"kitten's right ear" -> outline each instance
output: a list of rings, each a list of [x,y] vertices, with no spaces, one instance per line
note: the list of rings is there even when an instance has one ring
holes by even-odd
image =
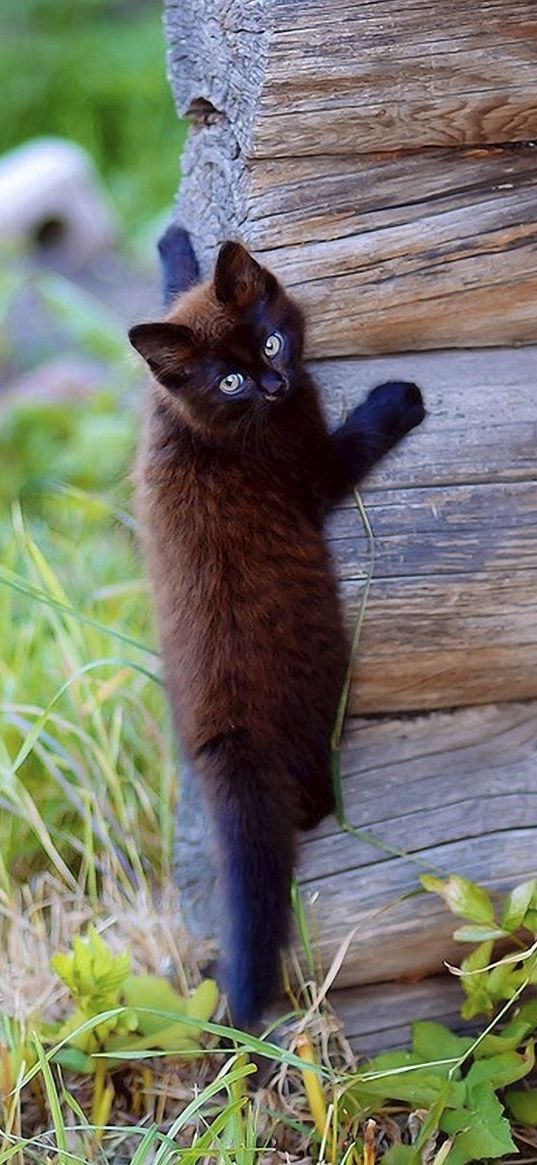
[[[134,348],[140,353],[159,382],[172,391],[179,389],[184,378],[185,364],[192,358],[196,347],[195,338],[191,330],[186,326],[167,322],[137,324],[128,331],[129,339]]]

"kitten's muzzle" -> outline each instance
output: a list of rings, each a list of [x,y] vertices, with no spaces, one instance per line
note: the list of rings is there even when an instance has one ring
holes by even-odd
[[[261,391],[265,399],[269,401],[281,400],[287,393],[289,389],[289,382],[286,376],[274,370],[268,370],[262,374],[260,382]]]

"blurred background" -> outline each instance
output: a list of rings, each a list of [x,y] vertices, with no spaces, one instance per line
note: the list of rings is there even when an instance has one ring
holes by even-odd
[[[177,119],[165,73],[165,48],[160,0],[24,0],[18,0],[4,25],[0,47],[0,67],[3,83],[0,122],[0,240],[2,267],[0,282],[0,379],[4,409],[18,400],[68,401],[109,388],[120,389],[119,379],[130,372],[124,333],[128,322],[160,309],[155,242],[170,213],[177,188],[184,127]],[[23,448],[9,450],[18,490],[29,467],[20,464]],[[44,442],[42,470],[51,470],[50,451]]]
[[[161,0],[19,0],[11,6],[0,40],[0,69],[3,81],[0,120],[0,808],[0,854],[0,888],[51,864],[77,871],[91,835],[96,849],[132,866],[140,852],[161,874],[171,862],[174,766],[161,726],[165,712],[155,667],[150,603],[138,553],[131,503],[130,469],[138,436],[145,377],[126,339],[127,325],[162,311],[155,242],[169,219],[177,190],[185,126],[177,118],[167,82]],[[52,700],[46,731],[28,748],[29,734]]]

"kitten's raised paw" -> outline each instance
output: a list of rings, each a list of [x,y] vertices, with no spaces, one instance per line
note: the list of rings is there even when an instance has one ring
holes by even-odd
[[[166,230],[158,242],[158,249],[162,266],[164,299],[166,306],[179,294],[187,290],[198,282],[200,277],[199,268],[189,235],[185,228],[173,222]]]
[[[420,424],[424,420],[426,413],[421,392],[417,385],[411,382],[399,381],[389,381],[373,389],[369,395],[366,403],[369,409],[374,411],[376,421],[384,427],[402,435]]]

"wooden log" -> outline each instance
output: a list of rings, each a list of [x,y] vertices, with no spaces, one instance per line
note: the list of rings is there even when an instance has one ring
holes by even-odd
[[[419,887],[419,875],[425,871],[448,875],[451,871],[474,879],[494,890],[507,888],[536,874],[537,788],[535,779],[537,744],[537,704],[515,704],[471,709],[398,720],[357,720],[349,724],[343,756],[343,794],[349,821],[363,832],[361,838],[340,831],[332,818],[303,839],[299,875],[305,905],[311,902],[312,933],[325,971],[348,935],[355,932],[336,984],[337,988],[389,981],[403,977],[419,978],[442,971],[445,959],[456,964],[464,955],[464,949],[451,938],[457,923],[436,896],[406,897]]]
[[[508,10],[501,0],[480,0],[470,7],[462,0],[435,5],[428,0],[401,0],[395,11],[392,0],[359,0],[343,6],[338,0],[310,0],[304,7],[291,0],[229,0],[223,7],[219,0],[169,0],[167,21],[172,81],[180,112],[206,112],[209,107],[228,118],[240,147],[247,157],[293,157],[297,155],[342,154],[360,152],[430,145],[449,146],[531,139],[535,132],[535,46],[537,18],[532,0],[511,0]]]
[[[466,952],[451,936],[458,923],[435,894],[415,895],[422,872],[446,875],[453,872],[475,879],[495,892],[535,876],[537,836],[537,703],[516,703],[394,719],[354,719],[349,722],[342,755],[342,791],[348,820],[360,833],[343,832],[331,817],[315,831],[304,836],[300,849],[299,882],[317,956],[325,973],[349,936],[352,940],[335,984],[334,1006],[346,998],[341,989],[440,974],[446,960],[457,965]],[[187,921],[199,935],[214,935],[219,917],[203,811],[198,807],[186,848],[181,848],[178,875]],[[453,994],[447,996],[439,986],[426,993],[432,1018],[445,1018],[453,1012]],[[375,1026],[365,1027],[360,993],[355,1000],[352,1034],[373,1034]],[[420,1013],[413,1014],[413,994],[399,1017],[403,1026]],[[400,1027],[389,1013],[378,1037],[381,1046],[387,1029]],[[371,1037],[360,1049],[367,1052],[379,1047]],[[191,807],[198,795],[188,783]],[[397,1042],[406,1032],[393,1031],[392,1042]],[[347,999],[343,1015],[353,1009]]]
[[[447,353],[358,361],[331,361],[315,365],[333,423],[375,383],[396,376],[418,381],[423,390],[429,415],[421,428],[381,464],[367,482],[363,494],[375,537],[374,573],[355,668],[351,705],[353,713],[417,710],[537,697],[537,491],[535,487],[537,428],[534,397],[537,374],[537,348],[509,352]],[[370,550],[358,511],[350,501],[333,516],[329,531],[351,625],[361,601]]]
[[[288,0],[234,0],[223,9],[212,0],[178,4],[168,0],[170,70],[179,109],[193,116],[196,127],[185,156],[178,214],[191,233],[204,270],[211,264],[218,241],[238,234],[297,291],[310,316],[309,353],[318,356],[529,342],[537,339],[537,280],[534,139],[537,135],[537,106],[534,99],[537,20],[533,6],[525,0],[509,5],[481,0],[470,9],[463,0],[442,5],[404,0],[395,13],[389,0],[365,0],[343,7],[334,0],[317,0],[303,8]]]
[[[332,991],[330,1002],[356,1055],[363,1059],[397,1048],[408,1047],[411,1042],[412,1025],[415,1020],[431,1020],[440,1022],[461,1034],[475,1033],[479,1020],[474,1020],[473,1024],[462,1021],[460,1014],[462,992],[459,982],[452,975],[439,975],[417,983],[408,982],[365,986],[352,990]]]
[[[537,19],[529,0],[480,0],[470,9],[464,1],[401,0],[396,14],[390,0],[314,0],[306,6],[286,0],[167,0],[170,71],[179,109],[194,119],[176,214],[191,233],[204,274],[223,238],[239,235],[286,280],[308,310],[310,355],[319,357],[536,341],[537,291],[534,61]],[[344,988],[436,973],[461,950],[451,939],[453,920],[432,895],[409,899],[422,869],[459,872],[498,889],[535,874],[535,806],[536,704],[515,702],[537,698],[536,492],[535,479],[537,349],[521,351],[452,352],[370,360],[317,360],[314,368],[334,423],[374,384],[391,377],[414,379],[424,388],[429,418],[372,476],[364,493],[375,536],[375,569],[354,676],[350,709],[378,717],[351,721],[344,750],[343,783],[349,818],[369,835],[358,839],[327,822],[301,845],[300,879],[326,968],[351,930],[357,928],[337,984]],[[207,934],[217,906],[202,815],[187,778],[188,823],[180,868],[186,910]],[[351,502],[334,514],[329,533],[352,623],[362,598],[369,546]],[[378,714],[456,707],[457,712],[384,720]],[[422,1002],[436,1018],[447,1006],[424,991]],[[356,1035],[373,1044],[373,1029],[356,1026]],[[395,1015],[404,989],[394,986],[391,998]]]

